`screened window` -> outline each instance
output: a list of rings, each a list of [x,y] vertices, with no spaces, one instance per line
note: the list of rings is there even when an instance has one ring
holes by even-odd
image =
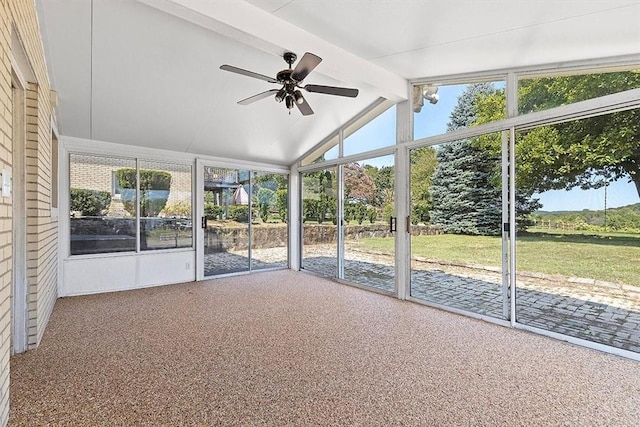
[[[187,165],[181,165],[158,162],[140,161],[138,173],[140,232],[140,250],[149,250],[192,247],[191,178],[191,167]]]
[[[364,123],[356,123],[346,128],[344,132],[343,155],[346,156],[360,153],[394,145],[396,142],[396,108],[393,106],[368,122]]]
[[[70,154],[70,246],[72,255],[120,252],[192,247],[191,166],[131,159],[78,154]]]
[[[70,246],[72,255],[131,251],[136,251],[136,215],[135,210],[127,209],[123,202],[113,197],[111,185],[111,177],[117,170],[130,169],[135,170],[136,164],[135,159],[110,158],[90,155],[70,154]],[[135,208],[135,190],[132,195]]]
[[[498,80],[476,83],[448,85],[427,85],[415,86],[413,104],[414,112],[414,139],[420,139],[445,133],[461,128],[504,119],[506,115],[505,81]]]
[[[301,165],[303,166],[311,164],[320,163],[327,160],[332,160],[338,158],[339,152],[339,136],[340,135],[336,134],[331,137],[327,139],[301,161]]]
[[[640,70],[627,71],[546,77],[530,78],[521,79],[518,84],[518,105],[520,114],[525,114],[599,97],[629,90],[640,88]]]

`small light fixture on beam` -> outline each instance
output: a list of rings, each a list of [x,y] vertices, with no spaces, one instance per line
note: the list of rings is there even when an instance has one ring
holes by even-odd
[[[424,105],[424,99],[428,100],[432,104],[436,104],[439,99],[438,91],[438,87],[434,85],[417,85],[413,87],[413,109],[415,113],[419,113]]]

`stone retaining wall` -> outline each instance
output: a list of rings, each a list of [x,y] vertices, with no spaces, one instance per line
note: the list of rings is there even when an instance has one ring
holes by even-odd
[[[248,248],[248,231],[246,226],[229,226],[209,225],[207,236],[207,247],[214,251],[225,250],[243,250]],[[287,246],[288,233],[286,224],[270,224],[268,225],[256,225],[252,226],[253,234],[253,247],[258,249]],[[305,245],[337,243],[337,226],[330,224],[304,224],[303,236]],[[369,224],[367,225],[350,225],[345,227],[345,240],[356,240],[375,237],[392,237],[387,224]],[[435,235],[444,233],[440,228],[433,226],[411,226],[411,235]]]

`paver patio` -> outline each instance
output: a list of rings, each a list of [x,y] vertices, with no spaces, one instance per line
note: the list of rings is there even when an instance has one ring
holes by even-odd
[[[632,286],[618,285],[559,276],[529,275],[524,274],[517,277],[516,298],[516,315],[519,323],[635,352],[640,352],[640,289]],[[411,286],[411,296],[417,299],[497,318],[504,318],[501,279],[501,273],[494,268],[472,267],[447,263],[438,264],[428,260],[412,259]],[[394,292],[394,276],[393,257],[385,254],[358,251],[351,248],[345,252],[344,272],[346,280],[388,292]],[[336,277],[335,245],[316,245],[304,247],[303,268],[326,277]],[[247,270],[247,258],[227,251],[207,256],[206,267],[208,271],[222,271],[227,272]],[[252,252],[254,269],[285,266],[286,248],[258,249]]]

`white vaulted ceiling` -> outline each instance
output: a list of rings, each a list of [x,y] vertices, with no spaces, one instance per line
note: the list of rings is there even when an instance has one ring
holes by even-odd
[[[248,0],[37,0],[41,30],[53,89],[58,92],[57,125],[62,135],[220,157],[289,165],[335,129],[382,96],[397,102],[406,97],[409,79],[640,53],[640,3],[636,0],[524,0],[520,1],[410,0],[333,0]],[[289,115],[284,105],[267,98],[245,107],[236,101],[278,86],[220,70],[219,65],[228,64],[271,76],[286,66],[280,55],[289,50],[301,56],[309,50],[324,60],[304,82],[358,88],[361,94],[355,99],[304,93],[315,114],[304,118],[296,109]]]

